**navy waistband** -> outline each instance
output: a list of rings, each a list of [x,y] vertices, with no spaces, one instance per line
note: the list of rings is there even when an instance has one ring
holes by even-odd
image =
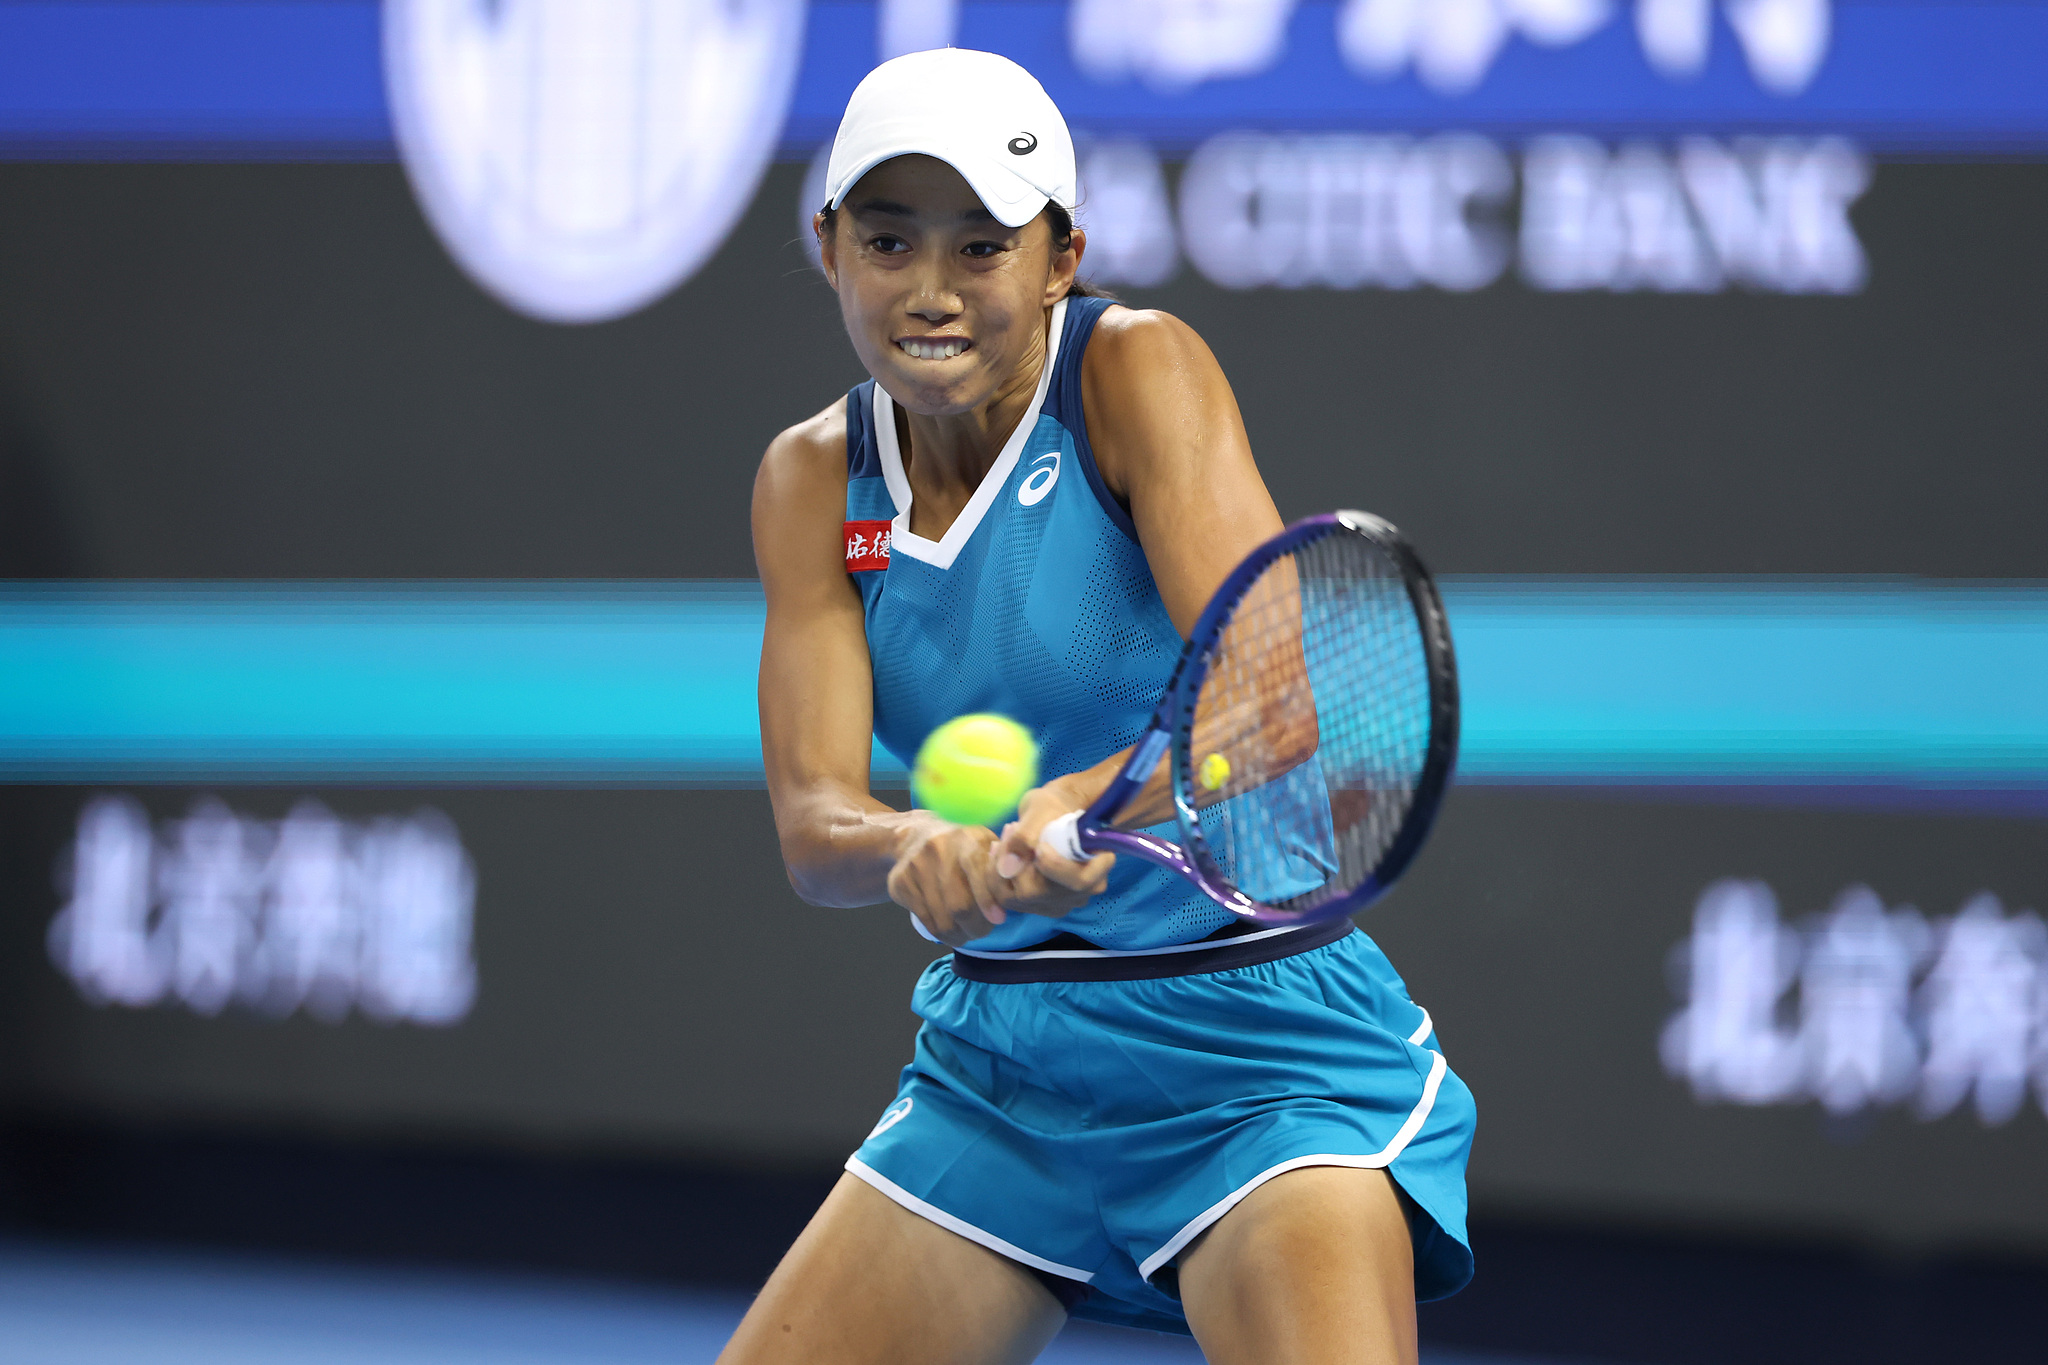
[[[1355,931],[1351,920],[1341,918],[1276,934],[1234,923],[1226,925],[1208,938],[1174,952],[1103,954],[1099,946],[1073,935],[1065,935],[1007,956],[973,955],[956,951],[951,956],[952,971],[963,980],[999,984],[1157,979],[1230,970],[1272,962],[1333,943]],[[1045,956],[1053,952],[1087,954],[1074,956]]]

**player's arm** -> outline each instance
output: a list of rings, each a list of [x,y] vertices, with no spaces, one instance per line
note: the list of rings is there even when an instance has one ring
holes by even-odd
[[[1168,313],[1112,308],[1101,319],[1082,362],[1082,387],[1090,444],[1106,486],[1128,507],[1164,604],[1181,635],[1186,637],[1224,578],[1252,550],[1282,529],[1282,521],[1257,469],[1236,399],[1213,354],[1193,329]],[[1006,833],[1005,850],[1027,857],[1043,824],[1062,811],[1085,807],[1110,784],[1128,756],[1127,750],[1085,770],[1055,779],[1029,796],[1016,829]],[[1157,823],[1173,816],[1164,766],[1116,819],[1125,828]]]
[[[1161,597],[1177,629],[1185,638],[1225,577],[1251,551],[1282,529],[1281,519],[1255,463],[1235,394],[1210,350],[1189,325],[1164,312],[1113,309],[1103,316],[1084,358],[1082,380],[1088,433],[1099,469],[1110,491],[1128,507]]]
[[[768,604],[758,688],[764,763],[784,859],[793,888],[809,903],[828,906],[856,906],[894,900],[911,910],[939,939],[956,944],[977,937],[1005,918],[989,868],[990,831],[952,825],[924,811],[896,811],[869,793],[872,718],[872,677],[860,598],[844,568],[845,431],[843,405],[837,405],[771,443],[756,479],[752,514],[756,559]],[[1054,887],[1065,909],[1084,899]],[[1016,901],[1016,890],[1004,886],[1001,898]]]
[[[794,890],[813,905],[863,906],[890,899],[888,879],[909,840],[930,817],[893,810],[870,794],[871,674],[859,596],[844,568],[844,403],[776,438],[757,473],[752,510],[753,541],[767,606],[758,690],[764,765],[785,864]]]
[[[1212,352],[1191,327],[1167,313],[1112,308],[1101,319],[1083,360],[1082,381],[1089,440],[1106,486],[1129,509],[1164,605],[1185,638],[1225,577],[1247,554],[1282,529],[1280,516],[1257,468],[1235,396]],[[1061,798],[1084,806],[1110,784],[1127,755],[1120,754],[1052,784]],[[1163,766],[1116,822],[1127,827],[1156,823],[1173,815]]]

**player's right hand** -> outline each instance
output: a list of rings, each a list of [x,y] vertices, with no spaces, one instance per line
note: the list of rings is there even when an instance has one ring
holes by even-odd
[[[890,897],[916,917],[936,939],[956,947],[983,936],[1008,918],[1000,906],[991,863],[996,834],[984,827],[954,825],[922,811],[922,817],[909,828],[886,882]]]
[[[1100,853],[1080,863],[1070,862],[1042,840],[1044,828],[1060,815],[1087,808],[1089,799],[1073,790],[1075,778],[1058,779],[1027,793],[1021,801],[1017,819],[1006,826],[994,851],[994,867],[1005,906],[1060,917],[1080,908],[1106,889],[1108,875],[1115,862],[1115,854]]]

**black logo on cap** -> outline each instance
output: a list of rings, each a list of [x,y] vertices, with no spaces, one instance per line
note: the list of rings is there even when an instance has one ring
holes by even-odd
[[[1008,149],[1012,154],[1021,156],[1028,154],[1037,148],[1038,142],[1034,134],[1026,133],[1010,140],[1007,145]]]

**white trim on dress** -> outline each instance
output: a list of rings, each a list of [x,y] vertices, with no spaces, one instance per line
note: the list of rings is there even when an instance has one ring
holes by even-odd
[[[1140,1264],[1140,1276],[1149,1281],[1152,1275],[1179,1254],[1192,1240],[1220,1219],[1255,1189],[1277,1176],[1299,1168],[1321,1166],[1373,1169],[1384,1169],[1398,1157],[1426,1121],[1447,1070],[1447,1062],[1441,1053],[1433,1053],[1433,1062],[1419,1102],[1387,1147],[1372,1155],[1321,1154],[1298,1157],[1264,1171],[1192,1220],[1161,1248]]]
[[[873,387],[873,416],[878,454],[885,485],[898,512],[892,523],[891,555],[900,553],[946,571],[971,537],[1005,485],[1036,425],[1058,360],[1067,302],[1064,298],[1054,306],[1049,326],[1046,356],[1032,401],[973,495],[940,540],[935,542],[910,531],[912,493],[903,465],[894,414],[895,405],[879,381]]]
[[[855,1157],[847,1159],[846,1170],[901,1206],[944,1228],[1017,1262],[1064,1278],[1086,1283],[1092,1281],[1094,1273],[1057,1263],[1030,1253],[911,1194]]]

